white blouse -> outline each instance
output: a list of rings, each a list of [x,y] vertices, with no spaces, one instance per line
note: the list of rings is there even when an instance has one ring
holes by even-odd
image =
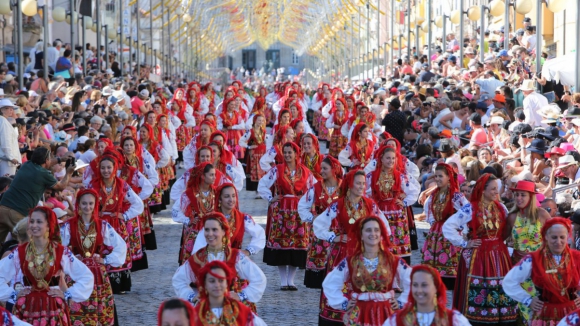
[[[558,323],[557,326],[575,326],[580,325],[580,311],[575,311],[569,314]]]
[[[300,217],[303,222],[307,222],[311,223],[314,219],[314,214],[312,213],[312,209],[314,204],[315,198],[315,187],[310,187],[305,195],[301,197],[301,198],[298,204],[297,210]],[[336,191],[337,187],[328,187],[327,189],[332,195]]]
[[[453,215],[447,219],[442,228],[443,236],[448,240],[455,246],[466,248],[467,242],[459,231],[464,230],[468,230],[468,224],[472,219],[472,209],[471,202],[465,205]],[[501,207],[504,211],[507,217],[508,212],[507,208],[502,204],[500,203]]]
[[[339,214],[338,206],[337,202],[333,202],[324,212],[314,219],[313,224],[313,228],[315,236],[319,239],[325,241],[332,242],[338,236],[341,234],[336,234],[332,231],[330,229],[332,222]],[[373,201],[372,211],[373,212],[367,215],[376,215],[382,220],[385,225],[388,234],[391,235],[391,230],[388,221],[382,212],[378,209],[377,205]],[[357,209],[360,207],[356,207]]]
[[[254,255],[260,251],[264,249],[266,241],[265,232],[264,228],[257,224],[250,215],[244,214],[244,235],[249,235],[251,238],[250,242],[246,248],[251,255]],[[207,242],[204,235],[204,229],[202,228],[198,234],[195,241],[192,253],[193,254],[199,250],[207,246]],[[229,221],[231,216],[226,214],[225,216],[229,223]]]
[[[268,150],[261,158],[259,162],[260,166],[261,169],[266,172],[270,171],[275,163],[275,158],[277,154],[275,147],[271,146],[270,146]]]
[[[508,272],[504,278],[502,286],[506,294],[514,300],[527,306],[531,305],[532,296],[522,288],[521,284],[530,279],[532,272],[533,260],[531,255],[527,255]],[[560,255],[552,255],[558,265],[560,263],[562,256]],[[577,286],[577,289],[580,289],[580,282]]]
[[[185,169],[188,170],[192,169],[195,165],[196,159],[197,145],[197,138],[199,134],[197,134],[193,136],[191,140],[186,146],[182,152],[184,165]]]
[[[82,261],[78,260],[70,250],[65,247],[61,258],[60,265],[63,271],[66,275],[70,276],[74,283],[65,293],[65,298],[70,298],[76,302],[82,302],[88,300],[93,290],[94,284],[94,277],[91,271]],[[11,287],[7,284],[19,274],[22,275],[20,259],[18,252],[14,251],[0,261],[0,301],[6,301],[10,299],[15,300],[18,293]]]
[[[327,275],[322,284],[323,291],[328,303],[333,309],[346,310],[348,302],[351,298],[346,297],[343,292],[343,288],[345,283],[349,282],[350,278],[350,273],[346,257]],[[397,267],[397,272],[394,277],[393,284],[398,284],[403,287],[403,291],[398,299],[399,306],[403,306],[407,301],[408,296],[410,292],[411,274],[412,269],[403,259],[399,259]],[[395,297],[391,291],[384,293],[371,292],[361,293],[356,293],[358,300],[371,301],[375,300],[384,301],[388,297]],[[374,259],[369,259],[362,257],[365,261],[364,265],[368,272],[372,272],[377,269],[378,261],[378,257]]]
[[[241,115],[237,114],[239,113],[235,111],[231,113],[232,114],[238,115],[238,117],[239,123],[231,127],[233,131],[234,130],[245,130],[245,122]],[[223,124],[223,120],[220,114],[218,117],[217,115],[217,129],[219,130],[228,131],[224,128]],[[231,112],[226,112],[226,114],[230,114],[230,113]]]
[[[187,184],[191,175],[191,170],[186,170],[182,175],[172,186],[170,192],[170,200],[177,201],[185,191],[187,187]],[[231,179],[227,177],[222,174],[222,179],[216,184],[219,186],[225,183],[232,183]],[[233,185],[236,186],[236,184]]]
[[[101,233],[104,245],[113,248],[113,251],[103,258],[104,264],[114,267],[120,267],[125,263],[127,250],[126,242],[123,239],[108,222],[101,220]],[[66,222],[60,226],[60,232],[62,241],[62,245],[68,247],[70,243],[71,235],[70,226],[70,222]]]
[[[418,181],[420,178],[420,171],[418,167],[415,163],[408,159],[407,158],[405,165],[405,171],[407,175],[412,177],[413,178]],[[366,176],[367,175],[372,172],[376,170],[377,165],[377,161],[376,158],[372,160],[365,166],[364,171]]]
[[[270,169],[267,174],[262,177],[259,182],[257,191],[260,196],[269,202],[273,199],[271,188],[276,182],[278,173],[277,171],[277,167],[273,167],[275,168]],[[308,170],[308,174],[306,186],[308,188],[312,187],[318,181],[314,177],[312,173]],[[285,196],[291,196],[290,194]]]
[[[453,206],[456,211],[458,211],[463,207],[470,203],[460,191],[452,195],[451,201]],[[427,198],[423,207],[425,208],[426,220],[431,225],[435,222],[435,218],[431,209],[431,203],[433,199],[433,194]]]
[[[251,259],[247,257],[240,251],[236,260],[235,267],[237,275],[240,279],[249,281],[248,286],[238,293],[239,297],[253,303],[257,303],[261,298],[266,288],[267,282],[266,277],[262,271]],[[190,284],[196,282],[196,278],[187,260],[183,265],[178,268],[172,279],[172,285],[178,297],[191,302],[196,297],[198,293],[197,289],[191,288]],[[225,259],[223,251],[216,254],[208,253],[208,262],[215,260],[225,261]]]
[[[404,173],[400,173],[401,184],[401,188],[402,192],[406,195],[403,201],[404,206],[407,207],[414,204],[417,200],[421,191],[421,186],[416,178],[410,177]],[[369,198],[373,198],[373,190],[371,186],[372,182],[372,172],[366,175],[366,193]]]
[[[32,326],[32,325],[26,322],[22,321],[12,314],[7,311],[3,311],[0,315],[0,322],[3,322],[2,326],[3,325],[9,325],[11,321],[14,326]]]
[[[453,310],[452,325],[449,326],[469,326],[471,325],[467,318],[460,313],[459,311]],[[435,316],[435,312],[429,313],[421,313],[417,312],[417,320],[419,323],[419,325],[431,325]],[[396,323],[397,314],[396,312],[388,318],[384,323],[383,326],[398,326]]]
[[[252,126],[250,124],[250,128],[247,128],[247,130],[244,134],[239,140],[239,146],[244,148],[248,148],[248,143],[251,137],[251,130]],[[264,135],[264,142],[266,146],[267,149],[271,148],[273,141],[273,136],[266,133]]]

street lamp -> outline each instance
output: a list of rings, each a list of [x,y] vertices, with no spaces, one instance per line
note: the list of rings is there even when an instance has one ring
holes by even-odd
[[[481,13],[480,9],[476,6],[472,6],[466,11],[464,11],[464,0],[459,0],[459,10],[452,11],[449,20],[454,24],[459,24],[460,26],[459,30],[460,34],[459,36],[460,40],[460,53],[459,57],[463,58],[464,54],[464,49],[463,45],[464,37],[464,20],[462,16],[463,14],[467,15],[468,19],[472,21],[477,21],[480,17]],[[463,69],[463,60],[461,59],[459,62],[459,67]],[[482,43],[481,50],[484,48]]]
[[[545,0],[537,0],[536,5],[536,35],[537,39],[536,48],[536,73],[539,73],[541,70],[541,55],[543,39],[542,34],[542,23],[543,25],[542,16],[542,3],[546,2],[549,10],[555,13],[564,10],[566,5],[566,4],[570,3],[565,0],[550,0],[549,2]],[[580,11],[580,5],[577,4],[577,11]],[[580,24],[577,20],[575,24]],[[580,51],[577,47],[576,52]]]

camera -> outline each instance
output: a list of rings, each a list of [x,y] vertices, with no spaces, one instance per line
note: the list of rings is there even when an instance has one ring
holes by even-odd
[[[76,164],[76,159],[75,157],[71,157],[66,160],[65,168],[67,168],[71,166],[75,166]]]

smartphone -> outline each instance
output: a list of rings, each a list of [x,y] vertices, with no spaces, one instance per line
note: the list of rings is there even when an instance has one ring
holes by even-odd
[[[33,133],[31,132],[28,133],[28,138],[32,139],[33,137]]]

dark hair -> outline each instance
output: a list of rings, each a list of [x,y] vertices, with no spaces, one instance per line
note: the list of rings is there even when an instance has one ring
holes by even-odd
[[[0,191],[1,191],[5,188],[10,186],[13,179],[9,177],[0,177]]]
[[[362,176],[366,178],[366,176],[364,170],[357,170],[354,175],[353,178],[354,181],[354,178],[358,176]]]
[[[449,177],[452,177],[450,176],[449,176],[447,170],[445,166],[441,165],[437,165],[435,169],[437,171],[442,171]]]
[[[290,147],[296,154],[297,152],[297,151],[294,147],[290,142],[286,142],[283,146],[282,149],[283,151],[286,147]]]
[[[87,134],[90,128],[88,126],[84,125],[79,127],[78,128],[77,133],[79,137],[83,136]]]
[[[433,150],[431,145],[429,144],[418,144],[415,152],[416,154],[416,159],[419,159],[424,156],[429,156],[432,154]]]
[[[185,313],[188,320],[189,321],[192,316],[189,316],[188,310],[186,306],[183,301],[179,300],[181,299],[172,298],[164,302],[162,312],[166,310],[183,309]]]
[[[67,50],[64,51],[63,56],[64,57],[69,57],[71,55],[72,51],[67,49]]]
[[[503,176],[504,171],[503,167],[500,163],[494,162],[490,162],[488,166],[494,168],[496,172],[495,176],[498,178],[502,178]]]
[[[214,169],[214,166],[211,164],[207,164],[204,169],[203,171],[203,175],[204,174],[208,173],[211,169]]]
[[[81,105],[81,98],[85,95],[85,91],[84,91],[80,90],[82,91],[78,91],[73,95],[72,104],[72,110],[73,112],[77,112],[79,110],[77,110]]]
[[[37,147],[32,153],[31,158],[30,156],[30,161],[38,165],[41,165],[47,162],[50,156],[50,151],[48,148],[44,147]]]

